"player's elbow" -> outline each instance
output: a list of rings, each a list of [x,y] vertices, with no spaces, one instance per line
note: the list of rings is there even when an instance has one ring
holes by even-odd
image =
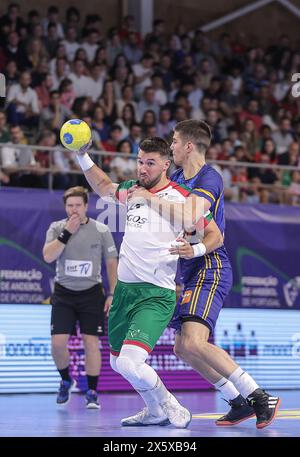
[[[46,263],[52,263],[54,260],[52,255],[51,257],[51,254],[47,248],[48,247],[44,247],[42,252],[43,254],[43,258]]]
[[[43,258],[45,262],[50,264],[50,262],[51,264],[53,260],[48,256],[47,255],[43,255]]]
[[[219,233],[217,235],[217,241],[216,239],[217,248],[221,247],[222,245],[223,247],[224,242],[224,238],[221,232],[219,230]]]

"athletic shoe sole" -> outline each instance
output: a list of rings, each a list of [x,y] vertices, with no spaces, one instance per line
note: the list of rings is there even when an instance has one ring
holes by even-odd
[[[125,423],[121,423],[121,426],[132,427],[137,427],[154,426],[167,426],[171,424],[169,420],[170,419],[166,419],[156,424],[151,424],[137,423],[133,424],[124,422]]]
[[[90,403],[86,405],[86,408],[89,409],[97,409],[97,410],[101,409],[101,406],[98,404],[92,403]]]
[[[272,423],[275,419],[276,418],[279,407],[281,404],[281,400],[279,397],[278,402],[275,408],[274,414],[271,419],[267,422],[263,422],[256,425],[257,430],[258,429],[261,429],[266,427],[272,424]]]
[[[226,421],[219,421],[221,422],[215,421],[215,423],[218,426],[232,426],[237,425],[242,422],[254,417],[256,417],[255,413],[252,414],[239,420],[234,422]]]

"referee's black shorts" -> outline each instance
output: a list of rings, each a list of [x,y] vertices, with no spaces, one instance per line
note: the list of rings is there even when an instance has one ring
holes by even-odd
[[[66,288],[56,283],[51,299],[52,308],[51,319],[51,335],[58,334],[73,334],[77,320],[79,322],[81,334],[100,336],[104,334],[104,308],[105,298],[103,292],[102,285],[98,284],[88,289],[81,291],[74,291]]]

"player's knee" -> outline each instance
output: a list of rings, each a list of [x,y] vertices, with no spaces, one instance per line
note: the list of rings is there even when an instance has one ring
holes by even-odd
[[[184,358],[184,354],[185,356],[184,352],[183,347],[181,342],[176,342],[173,349],[174,354],[178,357],[178,358],[183,360]]]
[[[84,335],[83,337],[85,352],[88,353],[98,353],[99,351],[99,342],[98,337],[89,335]]]
[[[116,367],[118,372],[126,379],[131,383],[135,383],[139,381],[140,379],[137,368],[135,364],[129,357],[120,355],[116,360]]]
[[[51,346],[52,354],[56,354],[65,351],[67,347],[67,341],[59,335],[55,336],[52,336]]]
[[[190,356],[194,356],[202,358],[204,355],[207,349],[206,344],[207,346],[207,341],[196,338],[184,338],[181,343],[180,351],[181,355],[181,358],[186,358],[187,360]]]

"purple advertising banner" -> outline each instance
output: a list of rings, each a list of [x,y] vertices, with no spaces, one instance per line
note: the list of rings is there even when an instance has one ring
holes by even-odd
[[[300,275],[298,261],[300,254],[300,207],[272,205],[248,205],[227,203],[226,208],[226,225],[225,244],[233,267],[234,279],[233,289],[226,302],[226,307],[288,308],[300,308]],[[45,233],[51,222],[65,217],[61,192],[50,192],[42,190],[2,189],[0,193],[0,303],[48,303],[53,284],[54,264],[49,265],[43,261],[41,252],[45,239]],[[123,232],[122,218],[116,217],[116,210],[114,205],[101,201],[97,196],[91,195],[89,207],[89,215],[105,223],[110,227],[118,249],[122,240]],[[106,276],[104,272],[104,285],[106,285]]]
[[[233,268],[233,288],[226,302],[226,307],[232,307],[268,309],[300,309],[300,271],[299,267],[300,249],[300,208],[280,205],[254,205],[226,204],[226,230],[225,243]]]

